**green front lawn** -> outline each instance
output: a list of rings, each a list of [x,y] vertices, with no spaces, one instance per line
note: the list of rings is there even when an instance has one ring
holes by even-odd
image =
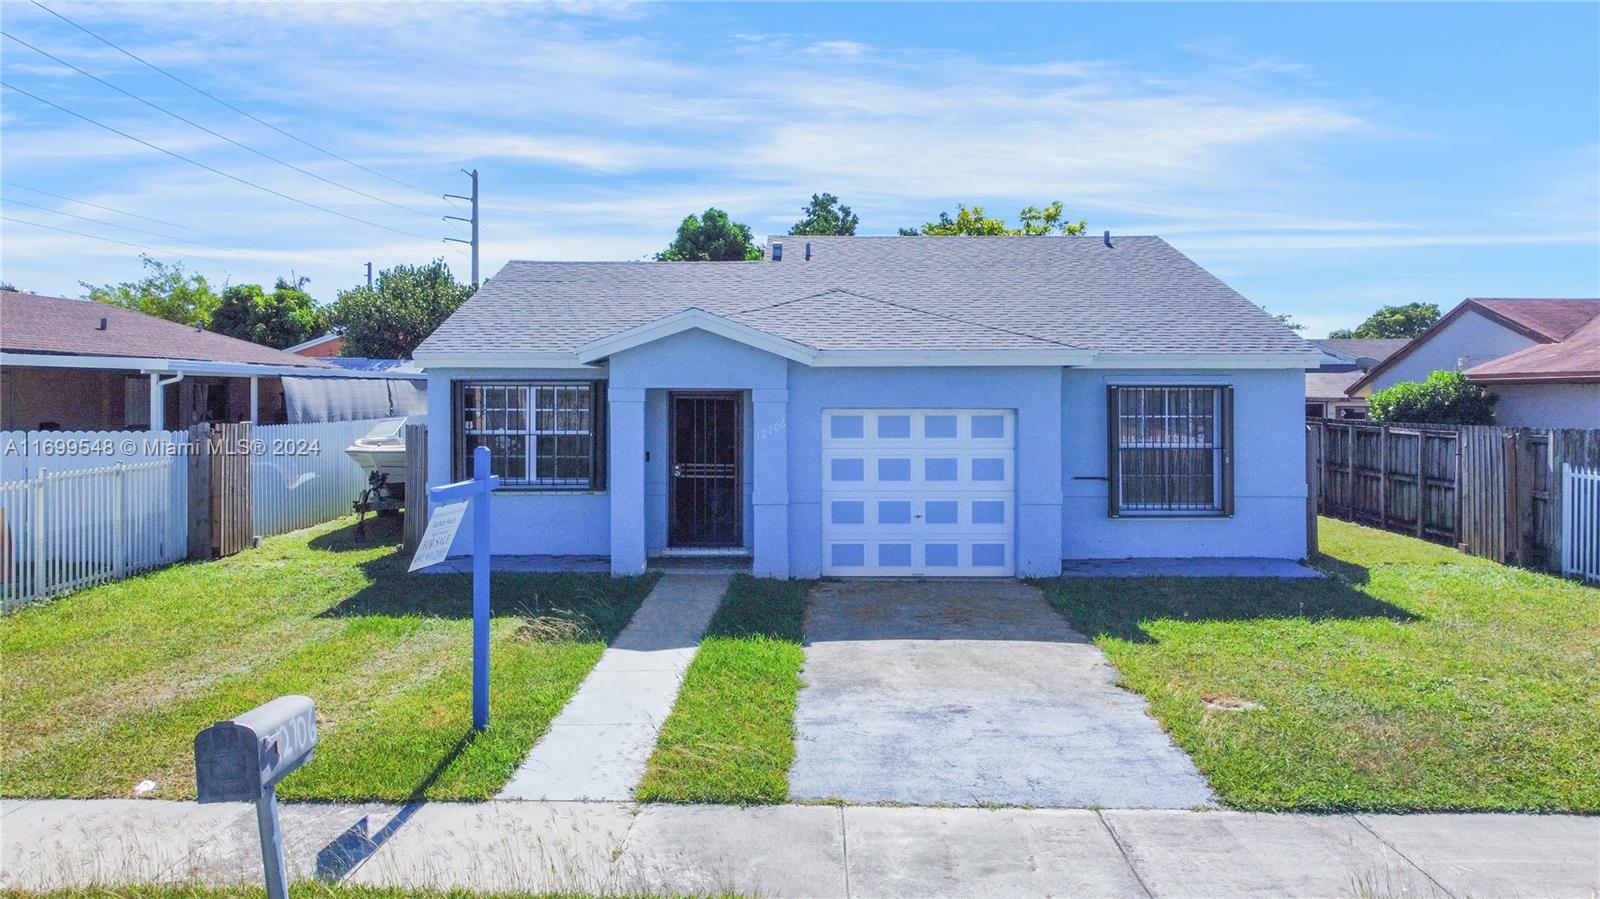
[[[281,784],[284,798],[333,800],[482,799],[502,786],[648,592],[654,578],[611,579],[603,576],[502,574],[493,576],[491,725],[481,736],[470,729],[470,576],[407,575],[396,523],[380,518],[359,541],[348,518],[277,538],[228,559],[181,565],[82,592],[0,617],[0,741],[4,758],[0,794],[15,797],[131,797],[142,780],[154,781],[150,797],[183,798],[194,796],[192,741],[196,731],[281,694],[305,693],[318,703],[320,741],[313,761]]]
[[[664,724],[636,797],[643,801],[727,803],[778,803],[788,798],[787,772],[794,755],[794,719],[803,654],[801,628],[809,582],[765,580],[736,575],[690,666],[670,716]]]
[[[1481,560],[1421,541],[1323,518],[1318,566],[1334,577],[1325,581],[1148,579],[1126,580],[1057,579],[1039,582],[1054,605],[1104,649],[1127,687],[1148,697],[1153,714],[1193,758],[1227,805],[1252,810],[1445,810],[1600,811],[1600,589]]]

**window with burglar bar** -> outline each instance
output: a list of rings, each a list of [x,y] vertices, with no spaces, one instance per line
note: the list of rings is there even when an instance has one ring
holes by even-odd
[[[457,383],[456,477],[470,476],[470,460],[477,445],[490,447],[493,473],[500,476],[505,486],[562,489],[602,489],[604,476],[602,427],[604,386],[591,383]]]
[[[1117,386],[1109,388],[1109,510],[1111,517],[1232,515],[1231,411],[1233,389],[1223,386]]]

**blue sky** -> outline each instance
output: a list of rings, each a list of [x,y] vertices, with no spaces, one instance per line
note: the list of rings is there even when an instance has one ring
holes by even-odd
[[[466,192],[461,166],[482,170],[485,275],[510,258],[639,259],[663,246],[683,215],[717,204],[762,234],[786,231],[812,191],[833,191],[856,209],[864,233],[891,233],[966,201],[1011,218],[1026,204],[1060,199],[1095,232],[1160,234],[1258,303],[1308,323],[1310,336],[1355,323],[1380,304],[1425,300],[1448,306],[1467,296],[1600,296],[1600,4],[1208,5],[668,5],[92,4],[44,2],[53,9],[282,129],[413,187],[402,186],[318,153],[164,78],[30,3],[7,2],[3,30],[144,98],[337,184],[284,168],[127,98],[9,39],[0,48],[4,81],[157,145],[279,192],[395,231],[313,210],[173,159],[11,91],[0,97],[0,158],[5,216],[0,226],[0,277],[26,289],[77,296],[79,285],[138,277],[137,248],[37,228],[40,223],[149,247],[219,281],[266,281],[293,270],[321,300],[360,281],[366,260],[380,267],[442,255],[465,276],[467,253],[438,239],[464,231],[435,217],[455,212],[434,194]],[[70,202],[41,191],[162,220],[164,225]]]

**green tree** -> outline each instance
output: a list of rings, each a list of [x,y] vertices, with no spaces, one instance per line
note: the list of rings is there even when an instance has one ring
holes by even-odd
[[[750,227],[733,221],[725,211],[711,207],[701,216],[689,215],[680,224],[674,239],[665,250],[656,254],[656,261],[730,261],[762,259],[763,249],[755,243]]]
[[[87,298],[94,301],[134,310],[187,325],[208,325],[221,300],[203,275],[187,273],[182,263],[167,264],[142,253],[140,259],[147,273],[141,280],[97,287],[84,282],[79,283],[88,291]]]
[[[474,293],[474,286],[457,281],[442,258],[420,267],[403,265],[381,271],[371,288],[364,285],[340,292],[329,311],[328,321],[345,336],[343,355],[379,358],[408,358],[417,346]]]
[[[1085,219],[1074,222],[1064,221],[1064,204],[1059,200],[1042,207],[1031,205],[1019,212],[1020,227],[1011,228],[1004,219],[986,216],[982,206],[958,204],[958,213],[953,217],[947,212],[941,212],[938,220],[926,223],[919,229],[902,228],[897,232],[903,236],[1039,236],[1057,233],[1076,236],[1085,233],[1087,225]]]
[[[1307,325],[1294,321],[1291,314],[1287,313],[1270,313],[1276,321],[1293,331],[1298,332],[1304,331]]]
[[[1338,329],[1329,333],[1330,339],[1349,339],[1414,338],[1437,323],[1441,316],[1440,308],[1434,303],[1413,302],[1408,304],[1384,306],[1370,316],[1354,329]]]
[[[859,220],[849,206],[842,204],[836,196],[830,193],[814,194],[803,211],[804,217],[789,229],[789,235],[855,236]]]
[[[1493,406],[1496,400],[1480,386],[1469,382],[1461,372],[1441,370],[1431,373],[1424,382],[1400,382],[1372,394],[1369,400],[1369,413],[1372,420],[1381,422],[1438,423],[1469,425],[1493,424]]]
[[[212,318],[210,327],[213,331],[279,349],[294,345],[326,333],[328,326],[327,314],[302,287],[310,279],[298,278],[293,284],[280,276],[270,294],[257,284],[233,285],[224,290],[220,303]]]

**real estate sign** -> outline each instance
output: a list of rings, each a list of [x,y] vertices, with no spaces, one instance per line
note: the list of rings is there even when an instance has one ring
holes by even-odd
[[[436,506],[432,511],[424,534],[407,571],[414,571],[445,561],[467,509],[470,499]]]

